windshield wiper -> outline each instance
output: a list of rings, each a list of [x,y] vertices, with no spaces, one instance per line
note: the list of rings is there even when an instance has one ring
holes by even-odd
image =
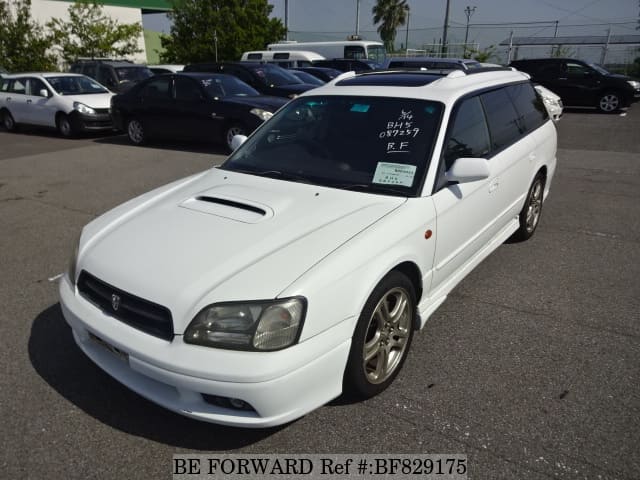
[[[305,177],[277,170],[265,170],[267,171],[252,170],[234,169],[230,171],[232,171],[271,178],[279,179],[298,182],[303,183],[313,184],[315,183]]]
[[[390,194],[396,196],[400,196],[407,197],[408,195],[395,189],[382,186],[378,185],[368,184],[331,184],[327,186],[334,188],[347,190],[362,191],[372,193],[385,193]]]

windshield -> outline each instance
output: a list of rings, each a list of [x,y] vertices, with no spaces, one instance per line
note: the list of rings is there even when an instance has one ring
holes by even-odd
[[[252,135],[220,168],[337,188],[357,190],[390,195],[415,196],[419,194],[441,119],[442,104],[438,102],[400,98],[351,96],[308,96],[291,101]]]
[[[132,82],[136,83],[141,81],[147,78],[154,76],[153,72],[149,69],[145,67],[137,67],[123,67],[115,68],[116,74],[118,78],[119,82]]]
[[[280,86],[294,84],[302,84],[303,82],[286,70],[282,68],[273,65],[263,64],[265,65],[256,66],[251,68],[254,73],[266,84],[270,86]]]
[[[593,63],[590,63],[589,66],[598,72],[604,75],[610,75],[610,72],[601,66],[597,64]]]
[[[386,59],[386,51],[384,47],[385,46],[370,45],[367,47],[368,55],[368,59],[371,60],[380,65],[384,63]]]
[[[94,80],[84,76],[63,76],[59,77],[46,77],[47,81],[56,92],[61,95],[97,94],[108,93],[106,89]]]
[[[198,78],[201,84],[210,95],[216,98],[234,96],[254,96],[261,95],[257,91],[237,78],[230,75],[217,75],[206,78]]]
[[[305,83],[312,85],[320,86],[325,84],[325,82],[314,76],[306,72],[300,71],[296,71],[292,70],[291,73]]]

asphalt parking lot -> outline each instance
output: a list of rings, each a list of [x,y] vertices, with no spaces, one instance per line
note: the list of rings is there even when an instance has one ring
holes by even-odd
[[[78,230],[93,217],[138,194],[223,161],[218,146],[178,144],[131,147],[121,135],[66,140],[47,132],[10,134],[0,130],[0,260],[2,279],[0,290],[0,347],[1,478],[168,478],[174,453],[467,453],[471,479],[640,479],[640,151],[640,104],[623,115],[603,115],[588,111],[568,111],[559,124],[558,171],[536,235],[528,243],[503,245],[462,282],[414,340],[408,360],[393,387],[367,402],[353,403],[340,399],[287,426],[266,430],[241,430],[202,423],[173,414],[130,392],[91,363],[75,345],[57,302],[57,285],[47,280],[66,268]]]

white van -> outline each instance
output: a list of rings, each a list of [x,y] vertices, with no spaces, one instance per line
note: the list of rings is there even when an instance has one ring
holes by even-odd
[[[316,60],[325,60],[325,57],[317,53],[310,51],[249,51],[244,53],[241,58],[241,61],[257,61],[274,63],[284,68],[288,68],[307,67],[312,66],[312,62]]]
[[[345,41],[309,42],[301,42],[291,41],[269,44],[266,49],[276,51],[311,51],[324,56],[328,59],[343,58],[372,60],[381,65],[386,59],[386,51],[384,45],[380,42],[375,41],[353,40],[347,40]]]

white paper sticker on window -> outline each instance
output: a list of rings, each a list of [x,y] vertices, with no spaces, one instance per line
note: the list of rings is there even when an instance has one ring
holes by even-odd
[[[402,164],[383,162],[379,162],[377,165],[372,183],[407,186],[410,187],[413,183],[413,181],[417,167],[413,165]]]

